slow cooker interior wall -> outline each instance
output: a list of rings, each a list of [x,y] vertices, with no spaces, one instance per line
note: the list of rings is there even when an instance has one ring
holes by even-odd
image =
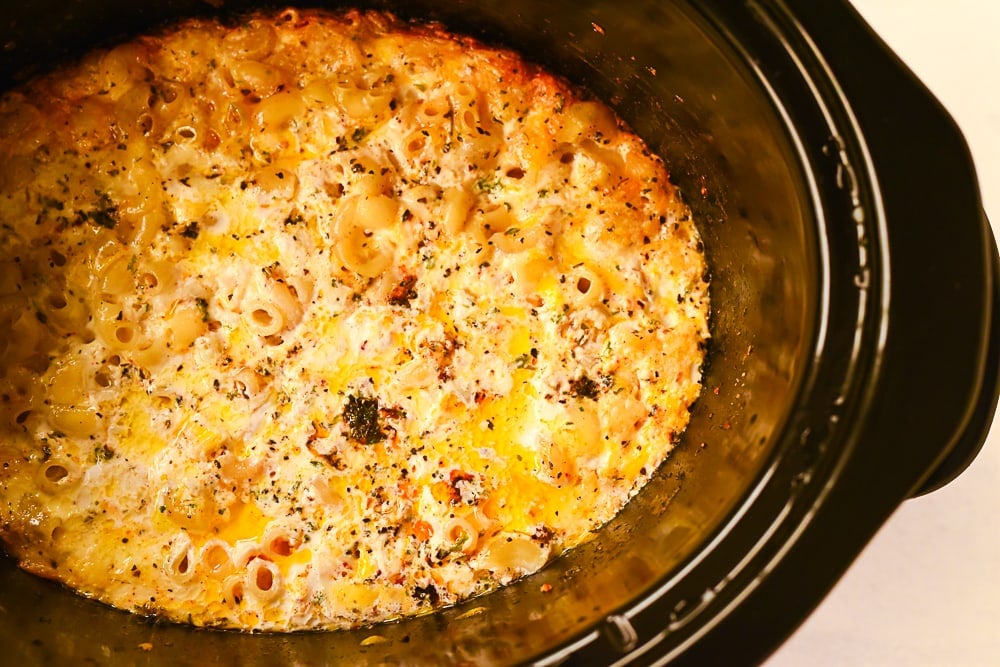
[[[695,554],[737,504],[767,461],[790,408],[812,334],[817,276],[809,199],[796,155],[778,117],[752,73],[702,17],[684,3],[593,0],[539,3],[530,0],[419,2],[355,3],[394,9],[407,16],[438,18],[454,29],[515,48],[610,102],[665,160],[696,215],[712,268],[713,322],[705,389],[682,445],[645,490],[597,538],[530,579],[454,610],[374,630],[390,641],[362,649],[358,642],[373,632],[285,637],[251,637],[148,624],[83,600],[15,571],[9,561],[0,562],[0,639],[26,661],[98,658],[108,650],[132,651],[140,642],[153,641],[164,664],[195,653],[202,664],[259,664],[278,654],[308,662],[322,654],[370,659],[447,653],[455,658],[505,661],[545,651],[634,600]],[[73,53],[98,41],[143,30],[170,18],[216,11],[202,1],[176,0],[145,7],[122,0],[80,0],[72,5],[50,0],[14,10],[0,27],[0,81],[9,82],[29,63],[44,63],[63,52]],[[226,11],[259,5],[251,0],[225,3]],[[553,593],[540,593],[543,582],[553,583]],[[38,22],[39,11],[52,21]]]

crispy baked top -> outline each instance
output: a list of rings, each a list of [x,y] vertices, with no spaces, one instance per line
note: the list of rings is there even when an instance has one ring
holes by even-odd
[[[199,20],[101,52],[0,99],[0,318],[8,334],[0,370],[0,537],[25,568],[122,608],[198,624],[269,630],[348,627],[422,612],[493,589],[536,570],[610,520],[655,471],[687,424],[689,407],[698,394],[708,303],[699,235],[658,159],[605,108],[512,53],[377,13],[286,12],[251,16],[235,27]]]

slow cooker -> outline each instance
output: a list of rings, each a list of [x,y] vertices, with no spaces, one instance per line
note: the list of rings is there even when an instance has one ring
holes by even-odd
[[[995,409],[998,389],[998,261],[966,146],[950,118],[843,0],[654,0],[498,1],[358,0],[350,5],[387,9],[517,50],[608,102],[662,156],[696,216],[712,269],[712,336],[703,392],[682,443],[650,483],[595,539],[504,590],[428,616],[346,632],[255,635],[193,629],[118,612],[20,572],[9,558],[0,558],[0,641],[11,664],[263,665],[280,664],[750,664],[761,661],[803,620],[903,499],[934,490],[958,475],[979,451]],[[191,15],[233,15],[266,4],[252,0],[167,0],[149,4],[116,0],[40,0],[7,8],[0,22],[0,88],[83,52]],[[343,6],[335,1],[298,5]]]

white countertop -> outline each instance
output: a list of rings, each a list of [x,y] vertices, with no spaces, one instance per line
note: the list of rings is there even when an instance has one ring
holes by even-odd
[[[886,666],[997,667],[1000,663],[1000,424],[997,420],[979,457],[960,478],[933,494],[906,502],[890,519],[818,609],[767,662],[765,667]],[[869,23],[943,103],[957,121],[972,149],[987,212],[996,236],[1000,236],[1000,3],[993,0],[852,0]]]

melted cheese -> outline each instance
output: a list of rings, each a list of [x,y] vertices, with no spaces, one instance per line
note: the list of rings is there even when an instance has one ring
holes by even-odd
[[[637,492],[669,453],[698,394],[708,305],[698,233],[659,161],[604,108],[512,54],[430,27],[403,24],[384,14],[297,12],[253,16],[235,28],[197,20],[105,51],[0,98],[0,316],[9,333],[0,368],[0,537],[22,566],[118,607],[203,625],[272,630],[349,627],[420,613],[491,590],[536,570],[601,527]]]

